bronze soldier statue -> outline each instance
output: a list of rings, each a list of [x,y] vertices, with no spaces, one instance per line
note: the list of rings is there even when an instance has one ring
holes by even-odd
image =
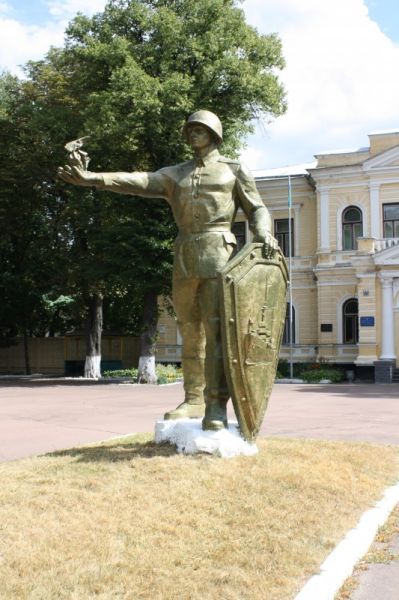
[[[260,198],[252,175],[242,163],[222,156],[217,148],[223,141],[222,123],[215,114],[206,110],[199,110],[188,117],[183,129],[183,135],[195,154],[192,160],[154,172],[112,173],[96,173],[84,170],[88,155],[84,155],[85,163],[68,165],[59,169],[59,175],[64,181],[81,186],[94,186],[99,189],[151,198],[163,198],[169,202],[179,231],[174,248],[173,285],[173,302],[183,343],[182,361],[185,396],[184,402],[165,414],[165,419],[203,418],[202,427],[206,430],[216,430],[227,427],[226,405],[229,395],[223,363],[219,298],[217,286],[217,274],[226,264],[233,252],[236,242],[232,229],[237,211],[240,207],[247,216],[254,241],[263,243],[266,255],[272,256],[278,244],[271,233],[270,214]]]

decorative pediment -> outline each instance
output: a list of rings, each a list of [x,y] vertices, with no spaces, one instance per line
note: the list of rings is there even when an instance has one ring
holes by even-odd
[[[377,265],[386,266],[399,266],[399,245],[396,245],[381,251],[377,253],[373,256],[374,263]],[[398,274],[399,277],[399,271]]]
[[[394,147],[368,159],[363,163],[363,169],[365,172],[376,171],[386,169],[398,169],[399,165],[399,145]]]

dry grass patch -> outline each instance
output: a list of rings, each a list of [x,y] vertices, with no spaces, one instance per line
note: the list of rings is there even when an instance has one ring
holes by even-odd
[[[184,457],[176,455],[169,446],[156,446],[148,436],[136,436],[115,442],[56,453],[42,457],[0,465],[0,598],[8,600],[84,600],[88,599],[163,600],[290,600],[349,528],[355,525],[361,513],[380,498],[383,488],[398,479],[398,449],[367,444],[278,439],[259,440],[260,455],[226,460],[206,456]]]

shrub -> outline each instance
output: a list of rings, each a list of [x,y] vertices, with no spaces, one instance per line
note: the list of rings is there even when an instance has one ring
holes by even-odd
[[[160,364],[156,364],[157,384],[163,384],[172,383],[182,379],[182,369],[173,364]],[[103,372],[103,377],[108,378],[130,378],[137,382],[138,374],[138,369],[134,368],[129,369],[109,370]]]
[[[121,378],[125,377],[130,378],[137,380],[138,372],[139,371],[135,368],[130,368],[130,369],[108,370],[103,372],[103,377],[112,378]]]
[[[285,377],[289,376],[289,367],[288,362],[284,359],[279,359],[278,364],[276,376],[277,379],[285,378]]]
[[[321,367],[318,369],[314,369],[302,372],[301,377],[303,380],[309,383],[316,383],[322,380],[329,380],[334,383],[340,383],[344,378],[343,372],[337,369]]]
[[[182,369],[173,364],[162,364],[160,363],[156,365],[157,383],[160,384],[172,383],[178,381],[182,379]]]
[[[289,362],[285,359],[279,359],[277,368],[276,379],[286,378],[290,377],[290,366]],[[293,378],[301,378],[303,372],[308,370],[312,367],[310,363],[293,363]]]

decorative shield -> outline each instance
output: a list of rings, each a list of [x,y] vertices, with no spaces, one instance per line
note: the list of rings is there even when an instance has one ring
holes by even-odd
[[[252,243],[246,245],[223,269],[218,275],[221,306],[222,339],[225,370],[230,393],[242,435],[247,441],[252,441],[256,438],[262,423],[275,377],[286,313],[286,293],[288,281],[288,271],[284,257],[279,248],[272,258],[265,258],[263,243]]]

